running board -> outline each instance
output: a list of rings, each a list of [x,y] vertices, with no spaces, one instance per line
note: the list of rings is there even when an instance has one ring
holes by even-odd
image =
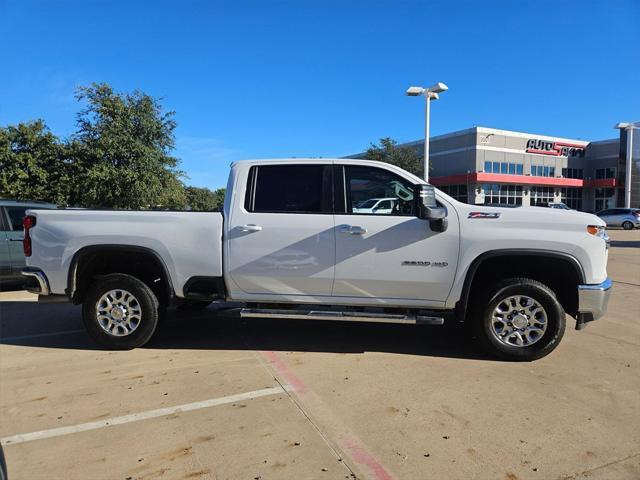
[[[444,325],[444,318],[420,315],[384,314],[362,312],[340,311],[291,310],[281,309],[262,309],[244,308],[239,311],[242,318],[268,318],[291,319],[320,320],[329,320],[363,322],[394,323],[399,324],[440,325]]]

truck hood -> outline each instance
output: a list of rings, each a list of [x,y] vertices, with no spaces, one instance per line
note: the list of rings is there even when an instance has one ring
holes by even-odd
[[[518,207],[514,208],[504,207],[492,207],[475,205],[459,204],[462,219],[473,219],[475,213],[490,214],[499,214],[497,219],[502,223],[515,223],[520,224],[527,223],[533,228],[544,228],[545,224],[550,227],[557,228],[562,225],[567,226],[573,226],[586,227],[587,225],[602,226],[606,226],[606,222],[597,216],[592,214],[573,210],[564,210],[541,207]],[[492,218],[480,216],[476,218],[487,219]]]

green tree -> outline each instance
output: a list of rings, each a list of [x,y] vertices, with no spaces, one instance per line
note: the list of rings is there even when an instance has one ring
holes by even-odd
[[[0,127],[0,197],[28,200],[39,200],[51,202],[66,206],[69,192],[70,178],[73,171],[73,166],[65,145],[61,143],[57,137],[50,132],[42,120],[37,120],[26,123],[21,123],[16,126]]]
[[[384,162],[392,164],[402,168],[420,177],[423,177],[424,166],[423,165],[423,156],[418,153],[414,148],[399,146],[396,141],[388,137],[380,139],[378,145],[371,143],[370,147],[366,152],[366,158],[372,160]]]
[[[130,94],[116,93],[109,84],[95,83],[89,86],[79,88],[75,98],[86,103],[86,107],[79,112],[77,119],[78,130],[68,147],[77,163],[77,177],[74,181],[73,201],[83,206],[131,209],[140,208],[182,208],[186,203],[186,196],[181,180],[183,174],[178,168],[179,160],[169,154],[173,150],[175,143],[174,131],[177,123],[173,119],[174,112],[164,112],[158,100],[137,90]]]
[[[187,186],[185,189],[187,207],[194,211],[216,211],[221,210],[224,202],[225,189],[221,188],[213,191],[207,188],[200,188],[191,186]]]

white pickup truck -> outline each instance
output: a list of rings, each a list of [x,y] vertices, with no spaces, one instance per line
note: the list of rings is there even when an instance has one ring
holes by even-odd
[[[458,202],[413,175],[392,165],[364,160],[325,159],[239,161],[232,164],[222,213],[151,211],[29,210],[25,219],[25,275],[36,277],[41,301],[60,299],[83,305],[83,321],[90,335],[101,345],[113,349],[128,349],[144,345],[152,337],[164,308],[175,303],[196,308],[209,303],[235,301],[245,305],[237,310],[240,316],[441,325],[446,321],[462,321],[473,327],[476,338],[496,356],[514,360],[533,360],[547,355],[559,344],[565,330],[565,312],[575,318],[577,329],[604,315],[612,283],[607,277],[608,238],[602,220],[591,214],[534,207],[504,208],[478,206]],[[368,199],[395,198],[392,210],[359,212],[356,207]]]

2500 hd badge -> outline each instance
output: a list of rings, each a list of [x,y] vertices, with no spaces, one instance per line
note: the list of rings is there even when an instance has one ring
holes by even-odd
[[[428,266],[435,267],[446,267],[448,266],[448,262],[441,262],[419,261],[415,261],[407,260],[402,262],[403,267],[404,266],[415,266],[430,267]]]

